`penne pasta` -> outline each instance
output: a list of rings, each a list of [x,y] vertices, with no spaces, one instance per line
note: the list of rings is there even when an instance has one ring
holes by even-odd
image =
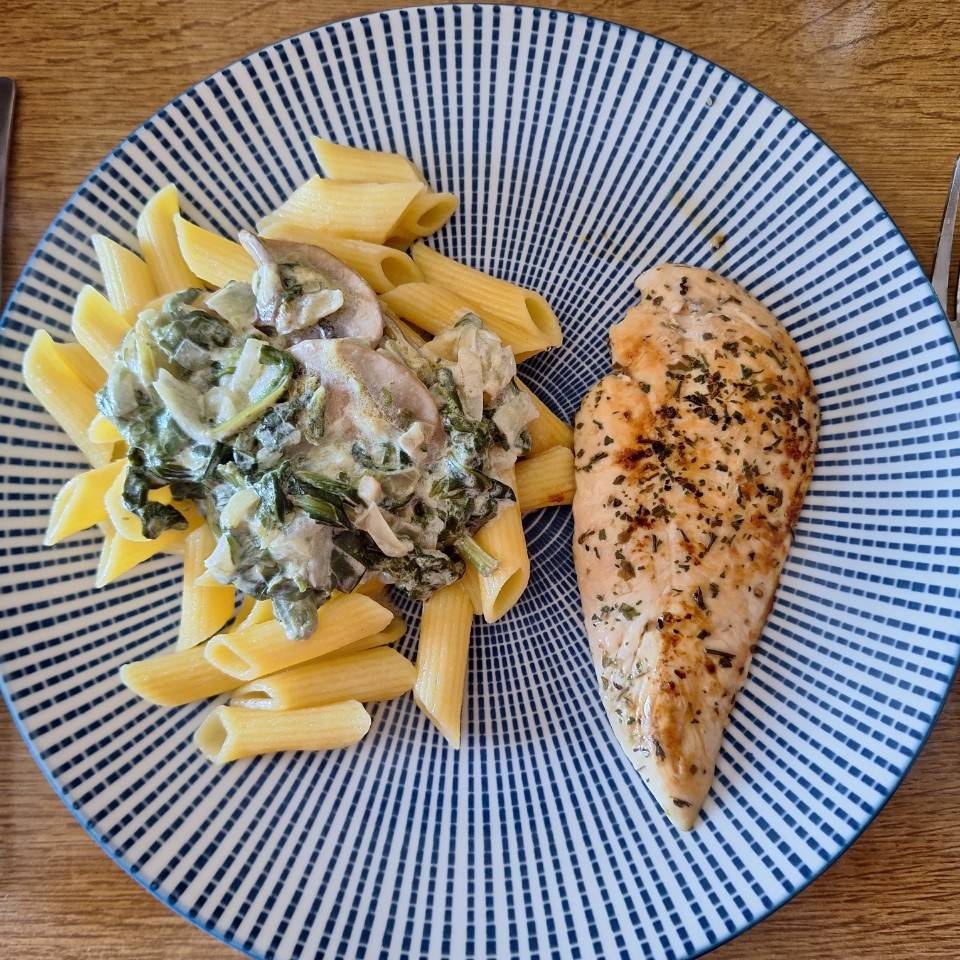
[[[366,280],[376,293],[383,293],[400,285],[423,280],[419,269],[410,257],[404,252],[387,246],[339,237],[288,221],[278,221],[267,224],[261,232],[264,237],[317,245],[339,259]]]
[[[411,203],[425,188],[421,183],[354,183],[313,177],[295,190],[279,209],[258,224],[258,231],[263,233],[281,221],[316,229],[331,234],[379,244],[395,233],[397,226]]]
[[[395,616],[386,628],[377,633],[357,640],[338,649],[334,653],[326,656],[338,656],[355,653],[394,643],[403,637],[406,631],[406,623],[400,618]]]
[[[229,705],[266,710],[290,710],[350,700],[366,703],[393,699],[412,689],[418,672],[411,662],[391,648],[381,647],[353,654],[323,657],[252,682],[236,690]]]
[[[99,525],[104,533],[104,542],[94,585],[99,588],[112,582],[139,564],[160,553],[179,553],[183,551],[187,531],[167,530],[154,540],[136,542],[124,539],[118,535],[108,520]]]
[[[527,455],[534,456],[558,446],[573,448],[573,433],[572,428],[551,411],[530,388],[518,380],[519,385],[531,396],[538,410],[539,416],[529,424],[527,429],[531,439],[531,448]]]
[[[91,422],[87,432],[88,437],[92,442],[99,443],[107,443],[112,444],[123,443],[122,437],[117,429],[112,422],[101,414],[99,412]]]
[[[204,522],[186,536],[184,548],[184,570],[181,618],[176,649],[186,649],[204,642],[221,629],[233,615],[235,602],[235,591],[233,585],[198,586],[196,581],[206,570],[204,563],[216,547],[216,540],[208,524]]]
[[[74,342],[66,342],[59,345],[59,353],[64,362],[76,375],[79,380],[94,395],[103,385],[106,379],[104,370],[89,353],[85,350],[81,344]]]
[[[357,594],[335,596],[318,610],[318,626],[311,636],[302,640],[292,640],[287,637],[282,626],[274,620],[227,634],[220,634],[205,644],[205,654],[213,665],[243,681],[248,681],[324,655],[362,638],[383,630],[393,618],[393,613],[370,598]]]
[[[418,347],[473,313],[521,360],[562,342],[558,320],[542,296],[449,259],[418,241],[444,226],[459,206],[456,195],[432,191],[415,165],[397,154],[338,145],[315,136],[311,142],[326,177],[312,176],[256,226],[263,238],[318,246],[362,278],[379,297],[382,310],[349,282],[331,283],[329,258],[294,251],[265,253],[261,271],[241,244],[183,219],[176,186],[164,185],[145,204],[135,226],[141,255],[102,234],[91,238],[103,275],[103,294],[88,284],[77,296],[71,324],[76,343],[58,343],[40,330],[24,356],[25,383],[93,466],[64,485],[53,501],[44,543],[53,544],[96,525],[105,536],[94,583],[101,588],[159,553],[183,553],[182,607],[175,650],[121,667],[122,683],[154,704],[172,706],[231,692],[230,704],[212,710],[194,734],[195,743],[215,764],[275,751],[343,747],[359,742],[372,722],[361,703],[392,699],[412,689],[416,703],[452,746],[459,749],[470,633],[475,614],[492,624],[517,602],[531,575],[520,512],[571,501],[574,487],[572,431],[537,398],[529,458],[512,467],[518,444],[488,450],[487,435],[501,438],[533,411],[500,388],[515,371],[505,351],[481,338],[472,359],[464,339],[456,358],[464,416],[478,421],[475,469],[503,479],[517,494],[466,544],[459,535],[473,529],[456,499],[444,521],[444,553],[454,541],[489,574],[468,563],[465,576],[424,602],[416,667],[391,645],[405,636],[406,624],[391,608],[383,575],[413,588],[430,582],[443,555],[398,573],[393,528],[424,551],[432,544],[430,519],[422,543],[415,526],[436,513],[423,491],[462,490],[462,467],[445,456],[463,425],[446,407],[437,444],[430,442],[436,402],[419,409],[438,375],[428,350],[418,363],[411,356],[402,371],[373,364],[384,317],[389,338],[403,333]],[[384,490],[382,514],[353,515],[357,498],[340,494],[355,472],[342,470],[330,416],[356,417],[345,445],[362,469],[355,443],[382,433],[370,410],[381,404],[397,406],[405,425],[424,424],[403,434],[427,457],[413,460],[408,493]],[[351,555],[354,547],[299,528],[304,518],[346,524],[344,510],[366,545],[361,556],[371,574],[348,595],[336,591],[317,611],[317,626],[307,639],[290,639],[270,600],[240,595],[206,568],[222,528],[240,574],[255,563],[257,578],[237,580],[262,593],[294,583],[313,608],[343,576],[335,547]],[[247,289],[228,290],[205,317],[198,305],[169,300],[170,293],[201,286],[217,290],[234,281],[255,286],[256,315]],[[181,476],[201,482],[181,486],[198,500],[174,501],[172,486],[149,487]],[[125,436],[142,448],[146,479],[127,461]],[[185,529],[158,530],[176,517],[150,504],[171,505],[186,517]],[[309,339],[342,338],[327,354]],[[227,444],[211,451],[209,423]],[[104,410],[118,411],[115,423],[96,408],[98,390]],[[115,359],[135,322],[138,334]],[[357,401],[346,410],[339,389]]]
[[[130,323],[113,306],[107,298],[93,287],[88,285],[81,290],[74,307],[71,327],[72,333],[78,342],[100,366],[104,371],[109,372],[114,360],[115,354],[123,337],[130,330]]]
[[[372,576],[357,585],[354,589],[353,593],[358,593],[372,598],[382,603],[386,594],[386,584],[376,576]]]
[[[176,186],[168,185],[161,189],[147,202],[137,221],[137,238],[144,259],[151,273],[157,293],[161,295],[201,286],[199,278],[191,271],[182,254],[173,218],[179,214],[179,201]]]
[[[124,463],[123,467],[105,493],[104,502],[107,515],[116,534],[122,539],[136,543],[148,542],[149,538],[144,535],[140,518],[127,509],[123,503],[123,494],[129,464]],[[187,520],[188,526],[184,533],[196,529],[203,521],[195,504],[190,501],[174,501],[169,486],[149,491],[148,498],[151,502],[171,504],[182,513]]]
[[[361,704],[355,701],[285,712],[254,710],[224,706],[214,708],[195,733],[194,744],[215,763],[220,764],[255,755],[292,750],[323,750],[347,747],[358,743],[369,730],[370,718]]]
[[[488,623],[496,622],[515,604],[524,591],[529,580],[530,566],[519,506],[514,502],[502,506],[499,514],[476,533],[474,538],[483,550],[498,561],[498,565],[492,574],[479,577],[481,607],[484,618]],[[516,481],[512,470],[502,479],[516,490]]]
[[[314,135],[311,139],[311,145],[325,176],[330,179],[338,180],[381,183],[402,182],[424,183],[424,176],[411,161],[399,154],[341,145]]]
[[[426,237],[438,231],[450,218],[456,210],[459,204],[458,197],[449,193],[435,193],[428,190],[418,195],[411,203],[399,221],[395,236],[402,240]]]
[[[141,258],[109,238],[98,234],[91,238],[103,277],[107,298],[114,308],[121,316],[132,319],[144,307],[158,296],[150,270]]]
[[[245,618],[237,623],[236,630],[241,630],[273,620],[273,608],[271,600],[255,600]]]
[[[238,685],[238,681],[213,667],[205,657],[202,647],[198,646],[126,664],[120,670],[121,681],[131,690],[150,702],[161,706],[177,706],[196,700],[203,699],[229,691]]]
[[[468,563],[463,577],[460,582],[466,591],[471,601],[475,615],[478,616],[482,615],[482,603],[480,591],[479,576],[477,569],[473,565]]]
[[[224,628],[221,632],[226,633],[231,632],[239,628],[252,611],[255,604],[259,602],[252,595],[242,595],[242,599],[235,609],[232,620],[228,626]]]
[[[254,262],[247,252],[236,242],[188,222],[180,214],[175,214],[173,220],[180,251],[188,267],[198,278],[211,287],[222,287],[232,280],[249,283],[255,268]]]
[[[474,611],[469,595],[461,582],[456,582],[438,591],[424,603],[420,631],[417,662],[417,674],[414,690],[415,701],[452,747],[459,749],[461,739],[460,726],[466,674],[468,647]]]
[[[543,339],[551,346],[560,346],[562,338],[558,320],[545,299],[539,294],[491,276],[446,257],[422,243],[416,243],[411,252],[414,260],[420,268],[427,282],[441,286],[457,293],[473,305],[484,317],[497,319]]]
[[[97,411],[93,391],[81,381],[75,370],[67,361],[61,348],[65,345],[55,343],[46,331],[36,331],[25,353],[23,364],[24,381],[34,396],[80,450],[91,464],[97,468],[112,461],[113,443],[96,443],[90,440],[88,432]]]
[[[464,312],[475,312],[489,329],[496,333],[505,344],[509,345],[518,358],[526,358],[547,349],[549,345],[539,334],[535,335],[486,314],[457,293],[433,283],[415,282],[398,286],[380,296],[383,303],[399,317],[427,332],[436,335],[454,326]]]
[[[125,465],[125,461],[117,461],[79,474],[69,480],[55,497],[50,513],[44,544],[49,546],[60,542],[73,534],[91,527],[106,520],[105,493]]]
[[[566,447],[555,447],[516,464],[517,497],[521,513],[552,506],[572,504],[576,487],[573,451]]]

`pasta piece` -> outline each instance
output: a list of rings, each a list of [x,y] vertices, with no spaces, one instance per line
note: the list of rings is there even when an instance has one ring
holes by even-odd
[[[206,657],[217,667],[243,681],[249,681],[331,652],[357,640],[383,630],[393,618],[391,611],[367,597],[358,594],[339,595],[319,608],[317,628],[311,636],[302,640],[289,640],[279,622],[272,621],[214,637],[205,647]]]
[[[548,348],[549,344],[538,334],[534,335],[496,317],[486,314],[482,308],[477,308],[460,295],[434,283],[414,282],[399,286],[381,296],[383,303],[397,315],[429,333],[436,335],[452,327],[465,311],[475,312],[492,331],[520,357],[525,358]]]
[[[232,585],[197,586],[196,580],[206,570],[204,563],[216,547],[216,540],[208,524],[204,523],[186,536],[184,551],[184,569],[182,611],[177,643],[177,650],[193,647],[207,640],[224,626],[233,614],[235,601],[235,591]]]
[[[355,587],[353,592],[365,595],[382,603],[386,593],[386,584],[376,576],[371,576],[370,578],[363,581]]]
[[[250,283],[255,267],[254,262],[247,252],[236,242],[188,222],[181,215],[175,214],[173,220],[180,251],[189,269],[207,285],[218,288],[224,286],[231,280]]]
[[[93,392],[80,379],[75,371],[66,361],[60,349],[63,345],[55,343],[46,331],[36,331],[24,355],[23,372],[25,383],[36,398],[93,466],[104,466],[112,460],[113,443],[93,443],[89,438],[88,431],[97,411]]]
[[[238,681],[213,667],[205,657],[202,646],[159,655],[145,660],[132,662],[121,667],[120,678],[125,685],[140,696],[152,703],[163,706],[177,706],[196,700],[203,699],[229,691],[238,685]]]
[[[109,372],[121,341],[130,328],[129,322],[115,309],[107,298],[93,287],[88,285],[83,287],[76,300],[73,312],[71,329],[78,342],[96,361],[104,371]]]
[[[106,236],[96,234],[91,238],[100,266],[108,300],[121,316],[132,319],[144,307],[158,296],[150,270],[141,258]]]
[[[255,755],[292,750],[323,750],[347,747],[357,744],[369,730],[370,718],[361,704],[355,701],[346,702],[287,712],[276,712],[221,706],[214,708],[194,734],[195,745],[215,763],[220,764]]]
[[[143,533],[141,520],[123,505],[123,493],[126,480],[128,464],[124,463],[124,467],[106,492],[104,500],[107,514],[116,533],[120,538],[136,543],[141,543],[150,540]],[[169,485],[149,492],[148,497],[150,501],[165,504],[171,504],[184,515],[188,522],[188,530],[196,529],[203,520],[193,501],[174,501]]]
[[[338,144],[314,135],[310,141],[324,175],[329,179],[362,182],[390,183],[406,181],[416,183],[425,183],[423,175],[411,161],[399,154],[372,150]]]
[[[417,674],[414,692],[414,700],[453,748],[459,749],[461,741],[460,726],[466,675],[467,657],[473,614],[473,605],[461,581],[440,589],[424,603],[421,623],[417,662]]]
[[[229,705],[266,710],[292,710],[352,699],[365,703],[394,699],[413,688],[417,673],[414,665],[393,649],[381,647],[349,655],[323,657],[252,682],[236,690]]]
[[[326,656],[339,656],[356,653],[366,650],[394,643],[403,637],[406,631],[406,624],[400,617],[395,617],[384,630],[353,642]]]
[[[243,621],[239,622],[235,629],[241,630],[274,620],[272,600],[256,600],[253,604],[249,612]]]
[[[425,188],[421,183],[354,183],[313,177],[295,190],[279,209],[258,224],[258,231],[263,233],[279,222],[292,223],[336,235],[381,244],[396,231],[397,226],[410,204]]]
[[[571,504],[576,487],[573,452],[565,447],[555,447],[516,464],[517,497],[521,513],[551,506]]]
[[[530,566],[519,506],[515,501],[502,506],[499,514],[479,530],[475,536],[476,541],[484,551],[498,560],[498,566],[492,574],[479,577],[481,606],[484,619],[489,623],[496,622],[516,603],[525,589],[529,580]],[[510,474],[501,478],[516,490],[516,482],[511,469]]]
[[[64,362],[76,375],[79,380],[94,395],[103,385],[106,379],[104,370],[96,361],[79,343],[67,342],[59,345],[60,355]]]
[[[124,466],[125,461],[117,461],[101,467],[81,473],[71,478],[58,493],[51,508],[44,544],[48,546],[60,542],[73,534],[105,521],[107,517],[104,500],[106,491]]]
[[[139,245],[154,281],[155,288],[160,295],[201,286],[199,278],[193,273],[182,255],[173,219],[179,214],[179,201],[176,186],[168,185],[157,192],[144,207],[137,221],[137,236]]]
[[[221,582],[209,571],[204,569],[197,577],[194,581],[194,585],[198,588],[203,589],[212,588],[218,586],[222,586]]]
[[[98,413],[91,422],[87,432],[89,438],[92,442],[101,443],[109,443],[114,444],[123,442],[122,436],[112,422],[102,414]]]
[[[405,253],[387,246],[335,236],[303,225],[281,220],[267,224],[262,232],[263,237],[317,245],[339,259],[363,278],[378,293],[383,293],[399,285],[422,280],[419,269],[410,257]]]
[[[474,614],[478,616],[482,615],[482,603],[480,591],[479,576],[477,569],[473,565],[468,563],[463,577],[460,582],[463,586],[469,596],[474,610]]]
[[[233,615],[232,622],[221,632],[228,633],[239,629],[251,612],[258,601],[251,595],[242,595],[242,598]]]
[[[398,225],[396,236],[402,239],[423,238],[438,231],[450,218],[457,209],[459,202],[457,197],[450,193],[435,193],[431,191],[425,191],[416,197],[404,213]]]
[[[539,294],[491,276],[446,257],[418,242],[412,249],[412,256],[428,282],[437,284],[457,293],[474,305],[486,317],[498,319],[542,338],[551,346],[560,346],[562,338],[558,320],[545,299]]]
[[[99,588],[112,582],[139,564],[160,553],[179,553],[183,551],[187,531],[167,530],[154,540],[139,542],[130,541],[118,536],[109,521],[99,524],[104,533],[105,538],[94,585]]]
[[[527,456],[533,456],[558,446],[573,448],[573,432],[571,427],[565,423],[544,404],[534,392],[522,382],[518,381],[519,385],[531,396],[539,413],[538,417],[528,424],[528,430],[531,440],[531,447]]]

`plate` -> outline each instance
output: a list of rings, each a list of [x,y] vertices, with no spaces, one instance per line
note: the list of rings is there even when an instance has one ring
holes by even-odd
[[[101,847],[157,897],[211,933],[256,958],[692,957],[737,934],[781,905],[840,855],[873,818],[902,778],[936,718],[957,663],[957,573],[960,386],[954,342],[927,280],[894,223],[842,160],[786,110],[721,67],[659,39],[591,18],[511,6],[446,6],[393,11],[332,24],[253,53],[178,96],[109,154],[58,215],[23,272],[6,312],[2,333],[2,556],[4,693],[17,723],[51,784]],[[314,170],[307,137],[314,132],[351,144],[398,150],[421,164],[432,184],[462,197],[462,209],[435,242],[444,252],[546,294],[567,332],[564,348],[526,364],[528,381],[565,417],[608,366],[606,329],[635,298],[631,281],[643,269],[667,258],[713,267],[744,283],[785,323],[805,355],[822,401],[823,429],[817,469],[772,614],[724,742],[715,785],[697,830],[683,836],[668,823],[619,752],[602,711],[579,615],[567,510],[544,511],[527,521],[534,570],[529,591],[508,619],[477,631],[470,655],[464,748],[448,750],[408,698],[375,707],[369,738],[352,751],[259,758],[216,770],[188,742],[206,707],[152,708],[120,686],[118,665],[162,650],[175,638],[180,561],[162,558],[102,592],[92,589],[99,539],[89,535],[46,550],[40,540],[52,494],[82,461],[25,390],[18,372],[24,346],[37,326],[66,335],[74,293],[99,279],[87,236],[97,230],[131,243],[136,213],[155,188],[174,181],[190,218],[228,234],[253,223]]]

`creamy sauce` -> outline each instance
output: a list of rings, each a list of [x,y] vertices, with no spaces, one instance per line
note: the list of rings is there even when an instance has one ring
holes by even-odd
[[[175,480],[175,496],[197,500],[219,538],[207,567],[216,578],[260,599],[268,598],[292,637],[311,632],[317,606],[335,590],[351,590],[365,573],[374,572],[414,596],[423,596],[463,575],[463,555],[486,562],[470,535],[514,497],[501,478],[528,444],[527,425],[537,410],[516,384],[514,354],[471,313],[421,348],[392,330],[384,334],[378,301],[360,279],[324,252],[294,244],[270,245],[248,235],[241,239],[259,260],[252,284],[232,283],[217,292],[183,291],[143,313],[124,341],[98,404],[126,439],[142,512],[151,512],[151,532],[183,519],[173,507],[147,506],[148,489]]]

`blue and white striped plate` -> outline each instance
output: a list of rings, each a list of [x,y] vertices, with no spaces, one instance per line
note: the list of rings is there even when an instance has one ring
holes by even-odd
[[[690,958],[757,922],[809,882],[854,841],[896,787],[931,729],[956,666],[960,527],[960,390],[957,352],[928,282],[894,223],[842,160],[784,109],[722,68],[658,39],[585,17],[511,6],[450,6],[400,10],[329,25],[252,54],[176,98],[110,154],[65,205],[24,271],[5,316],[0,348],[4,693],[19,726],[52,785],[101,847],[172,908],[251,956],[277,958]],[[668,258],[717,268],[742,282],[783,320],[805,354],[822,401],[823,431],[817,471],[767,629],[725,739],[714,789],[697,830],[682,836],[667,822],[619,751],[600,706],[578,611],[567,510],[542,511],[527,522],[534,570],[529,592],[507,620],[478,630],[471,650],[464,748],[451,752],[408,699],[374,707],[371,734],[357,749],[327,754],[291,754],[214,768],[188,743],[206,705],[161,710],[137,699],[118,682],[119,663],[161,651],[173,640],[178,617],[179,561],[168,557],[102,592],[92,589],[99,538],[85,535],[53,549],[40,548],[49,500],[82,460],[24,389],[18,368],[33,329],[67,334],[72,299],[82,284],[100,282],[87,236],[98,230],[132,243],[136,211],[160,184],[177,183],[190,218],[229,234],[254,223],[315,169],[307,138],[314,131],[342,142],[401,151],[421,165],[435,186],[461,195],[463,207],[436,242],[444,252],[545,293],[567,333],[564,347],[525,365],[535,389],[566,417],[608,365],[606,329],[634,299],[631,281],[642,269]]]

